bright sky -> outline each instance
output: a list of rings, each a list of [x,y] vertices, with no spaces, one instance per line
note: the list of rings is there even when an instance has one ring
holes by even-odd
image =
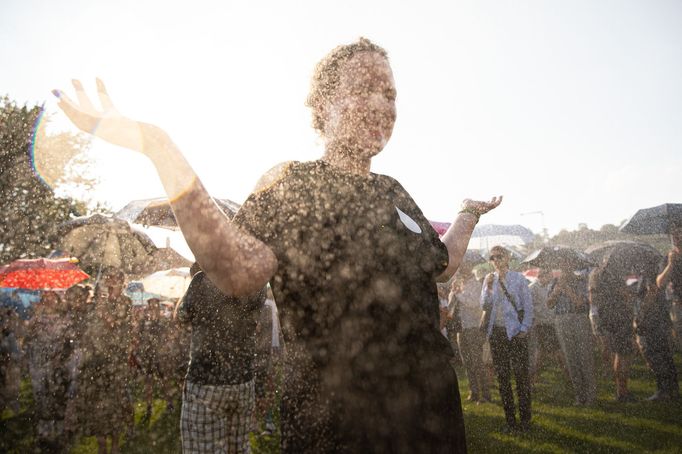
[[[316,159],[322,153],[321,141],[314,134],[304,102],[313,65],[333,47],[364,35],[388,49],[398,89],[398,119],[392,140],[373,164],[373,171],[392,175],[404,185],[431,220],[452,221],[463,198],[486,198],[503,193],[504,205],[483,219],[485,223],[520,223],[540,232],[543,215],[522,213],[542,211],[550,234],[585,222],[592,228],[619,223],[640,208],[668,202],[681,202],[682,138],[682,4],[679,0],[409,1],[187,1],[3,0],[0,4],[0,90],[19,102],[43,103],[54,116],[56,128],[67,124],[49,92],[56,87],[72,93],[70,78],[79,78],[94,92],[94,77],[103,78],[119,110],[130,116],[157,124],[171,133],[213,195],[242,202],[262,173],[280,161]],[[95,172],[103,178],[97,197],[118,210],[129,200],[164,195],[153,169],[141,156],[94,141],[91,151],[98,157]]]

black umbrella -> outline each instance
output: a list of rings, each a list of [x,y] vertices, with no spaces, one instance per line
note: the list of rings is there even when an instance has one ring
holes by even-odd
[[[78,258],[83,268],[91,274],[96,273],[104,267],[113,266],[129,274],[136,274],[145,273],[148,267],[153,264],[153,253],[157,249],[152,240],[144,233],[133,229],[127,221],[99,214],[80,217],[61,224],[57,230],[58,240],[58,248]]]
[[[623,277],[632,274],[640,274],[646,270],[657,268],[663,259],[663,255],[653,247],[645,243],[630,241],[608,241],[590,247],[585,251],[593,261],[608,269],[615,275]]]
[[[177,223],[167,198],[159,198],[155,199],[145,199],[132,201],[115,214],[116,217],[133,223],[142,224],[146,226],[155,226],[177,228]],[[214,200],[225,214],[231,219],[238,210],[240,206],[236,203],[228,199],[220,199],[214,198]]]
[[[670,234],[672,225],[682,225],[682,204],[664,204],[655,207],[647,208],[638,210],[625,224],[620,227],[621,232],[640,235],[653,234]]]
[[[585,269],[594,265],[587,256],[579,251],[568,247],[560,246],[545,246],[533,252],[524,259],[521,263],[525,263],[535,267],[555,269],[562,269],[569,268],[575,270]]]

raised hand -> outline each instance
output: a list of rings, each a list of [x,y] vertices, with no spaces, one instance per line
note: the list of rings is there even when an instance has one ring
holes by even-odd
[[[494,197],[489,201],[481,201],[466,199],[462,202],[461,209],[464,211],[470,212],[479,216],[488,212],[494,209],[500,205],[503,199],[503,196],[497,196],[499,197]]]
[[[145,145],[154,134],[161,131],[156,127],[130,119],[120,114],[112,102],[102,81],[97,78],[97,90],[102,110],[97,110],[86,93],[80,81],[76,80],[72,81],[76,93],[77,103],[69,98],[63,91],[55,89],[51,92],[59,99],[58,105],[76,127],[83,131],[91,134],[113,144],[145,153]]]

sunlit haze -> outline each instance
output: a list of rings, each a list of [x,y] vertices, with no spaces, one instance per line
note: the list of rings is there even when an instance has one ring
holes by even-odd
[[[56,130],[70,127],[49,91],[55,87],[72,94],[71,78],[78,78],[94,93],[95,76],[104,80],[120,112],[159,125],[171,134],[214,196],[243,202],[261,174],[283,160],[314,160],[322,154],[322,143],[310,126],[310,114],[304,104],[314,64],[333,47],[364,35],[388,50],[398,90],[398,118],[392,139],[373,163],[372,171],[393,176],[408,190],[430,220],[452,221],[463,198],[506,197],[502,206],[484,218],[485,223],[522,224],[540,233],[543,221],[551,234],[585,223],[593,229],[608,223],[616,225],[642,207],[680,201],[679,181],[682,169],[682,2],[676,1],[371,1],[294,1],[208,2],[63,0],[58,2],[4,0],[0,5],[0,92],[21,103],[44,103]],[[131,200],[164,195],[152,166],[140,155],[93,141],[91,151],[96,158],[95,174],[103,179],[95,197],[117,210]]]

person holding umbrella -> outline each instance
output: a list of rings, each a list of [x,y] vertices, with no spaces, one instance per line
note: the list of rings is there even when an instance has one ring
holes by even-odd
[[[665,271],[657,276],[656,263],[646,269],[641,277],[638,295],[640,300],[639,310],[635,319],[638,344],[645,359],[655,378],[657,391],[646,400],[653,401],[661,401],[680,398],[680,393],[676,367],[675,367],[670,339],[671,323],[668,310],[664,287],[659,286],[658,282],[665,283]],[[664,279],[659,279],[662,275]]]
[[[114,144],[139,151],[151,159],[163,183],[182,232],[209,279],[226,295],[241,297],[255,294],[270,280],[281,311],[289,352],[283,416],[283,452],[374,451],[394,452],[467,451],[456,374],[450,366],[451,348],[438,329],[437,281],[446,281],[457,270],[479,217],[500,205],[501,197],[485,201],[465,200],[453,223],[441,240],[408,192],[393,178],[371,172],[372,157],[381,152],[391,137],[396,117],[396,87],[386,51],[363,37],[356,42],[333,49],[316,67],[307,104],[312,108],[314,126],[326,144],[323,156],[317,161],[283,163],[267,173],[231,223],[215,203],[185,158],[166,132],[153,125],[124,117],[115,109],[101,81],[97,84],[104,111],[96,111],[79,81],[74,82],[78,103],[55,90],[61,108],[76,126]]]
[[[593,347],[593,340],[589,315],[589,301],[585,279],[576,275],[575,270],[568,261],[563,263],[560,269],[561,273],[547,299],[547,307],[553,310],[555,315],[554,320],[556,332],[574,390],[576,405],[594,405],[597,396],[596,381],[594,368]]]
[[[671,226],[670,232],[672,247],[667,256],[667,262],[662,272],[657,276],[656,281],[658,287],[664,289],[671,283],[673,301],[672,312],[673,334],[678,350],[682,350],[682,220],[678,223]]]

